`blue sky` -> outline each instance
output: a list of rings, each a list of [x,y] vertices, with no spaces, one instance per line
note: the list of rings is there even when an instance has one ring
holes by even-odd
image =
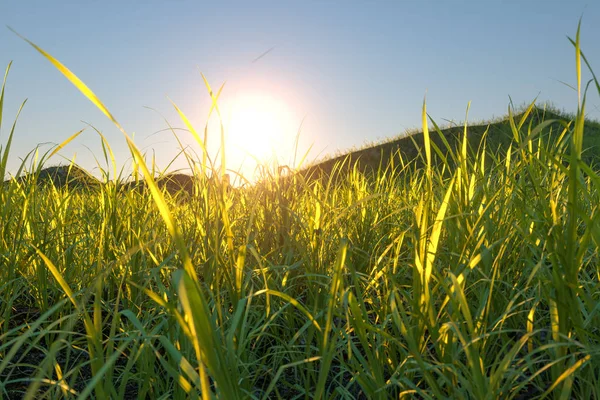
[[[9,61],[13,61],[6,91],[4,118],[0,141],[4,143],[20,101],[28,99],[16,130],[8,168],[14,171],[20,159],[39,143],[60,142],[90,123],[104,133],[113,147],[119,164],[128,166],[130,156],[121,133],[59,73],[31,47],[4,26],[11,27],[59,59],[93,89],[150,158],[154,150],[159,167],[165,167],[177,154],[178,145],[170,132],[154,133],[168,127],[155,108],[175,127],[183,127],[169,100],[175,102],[190,118],[198,130],[203,130],[210,102],[199,72],[203,72],[214,88],[226,81],[222,97],[224,108],[246,93],[263,93],[286,105],[286,127],[302,125],[300,153],[312,146],[311,159],[394,136],[419,126],[423,96],[427,93],[428,112],[438,122],[463,120],[468,102],[472,101],[468,119],[475,121],[505,115],[510,97],[517,106],[536,98],[573,112],[577,95],[561,82],[575,84],[575,52],[565,36],[574,36],[579,18],[583,14],[582,45],[590,63],[600,72],[600,4],[589,1],[308,1],[283,1],[205,2],[178,0],[110,1],[53,1],[3,0],[0,4],[0,67],[5,68]],[[90,128],[59,153],[94,171],[94,156],[102,158],[99,138]],[[237,169],[245,149],[258,140],[239,137],[230,143],[228,168]],[[282,164],[290,163],[294,133],[289,129],[281,134],[287,140],[273,144]],[[598,95],[590,96],[589,116],[600,118]],[[212,123],[209,140],[213,154],[220,136]],[[190,135],[181,132],[182,141],[198,151]],[[183,160],[176,160],[172,168],[185,167]],[[272,51],[256,62],[251,62],[272,47]],[[226,127],[232,116],[224,109]],[[50,163],[61,163],[60,156]]]

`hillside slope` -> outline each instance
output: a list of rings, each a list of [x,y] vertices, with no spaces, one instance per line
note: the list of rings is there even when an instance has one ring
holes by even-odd
[[[378,167],[388,165],[393,157],[395,162],[400,163],[400,154],[404,162],[414,162],[417,166],[422,165],[424,156],[418,155],[424,144],[423,131],[414,134],[394,139],[372,146],[356,150],[315,163],[303,169],[300,173],[306,177],[316,177],[330,174],[336,164],[344,163],[342,169],[357,166],[360,171],[367,173],[377,171]],[[467,135],[470,151],[477,151],[485,137],[486,148],[494,153],[507,150],[510,144],[514,142],[514,137],[509,117],[507,116],[496,121],[487,123],[481,123],[471,126],[467,125]],[[558,121],[570,122],[574,117],[553,109],[534,108],[521,127],[521,137],[526,137],[529,127],[534,128],[543,121],[557,120],[542,130],[542,136],[551,142],[556,140],[565,127]],[[433,145],[438,148],[444,157],[448,157],[448,147],[455,152],[464,134],[464,125],[448,127],[438,130],[429,122],[430,139]],[[584,159],[588,162],[597,162],[600,158],[600,123],[592,120],[586,120],[585,125],[584,148]],[[432,161],[438,164],[442,159],[436,151],[432,150]],[[512,118],[518,125],[525,112],[520,112]]]

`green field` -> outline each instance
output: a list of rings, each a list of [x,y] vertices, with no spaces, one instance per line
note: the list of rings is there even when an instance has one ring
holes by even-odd
[[[14,173],[20,176],[0,183],[0,398],[193,399],[393,398],[442,399],[600,399],[600,178],[597,167],[599,123],[585,120],[586,85],[580,79],[587,62],[580,58],[579,33],[573,43],[577,58],[577,115],[568,115],[536,105],[510,111],[505,120],[440,130],[423,108],[423,132],[290,172],[275,168],[254,186],[234,187],[224,184],[224,169],[207,161],[202,130],[197,132],[180,116],[197,141],[200,157],[186,153],[194,177],[182,191],[165,184],[101,101],[61,63],[43,53],[75,86],[124,132],[137,168],[132,185],[114,164],[111,148],[102,135],[104,167],[100,181],[73,165],[48,171],[52,155],[74,137]],[[4,86],[0,100],[0,121],[9,135],[0,152],[0,173],[5,176],[12,137],[19,134],[1,114]],[[600,91],[597,79],[588,88]],[[58,169],[64,178],[52,178]]]

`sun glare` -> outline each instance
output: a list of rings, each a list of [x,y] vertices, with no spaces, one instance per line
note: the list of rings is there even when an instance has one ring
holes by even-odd
[[[239,162],[245,159],[245,165],[260,163],[268,163],[275,160],[279,163],[286,164],[291,161],[290,156],[293,149],[295,139],[299,126],[299,121],[295,120],[294,116],[287,104],[282,100],[272,95],[263,93],[247,93],[238,95],[231,105],[229,116],[226,121],[226,135],[230,154]]]

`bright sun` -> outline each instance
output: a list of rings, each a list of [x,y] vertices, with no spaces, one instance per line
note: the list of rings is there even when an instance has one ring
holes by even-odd
[[[283,164],[287,164],[290,160],[296,135],[299,127],[299,123],[286,103],[282,100],[271,95],[263,93],[245,93],[238,94],[233,102],[225,120],[225,125],[229,153],[239,162],[246,158],[246,164],[254,164],[254,158],[260,162],[268,162],[274,159]]]

